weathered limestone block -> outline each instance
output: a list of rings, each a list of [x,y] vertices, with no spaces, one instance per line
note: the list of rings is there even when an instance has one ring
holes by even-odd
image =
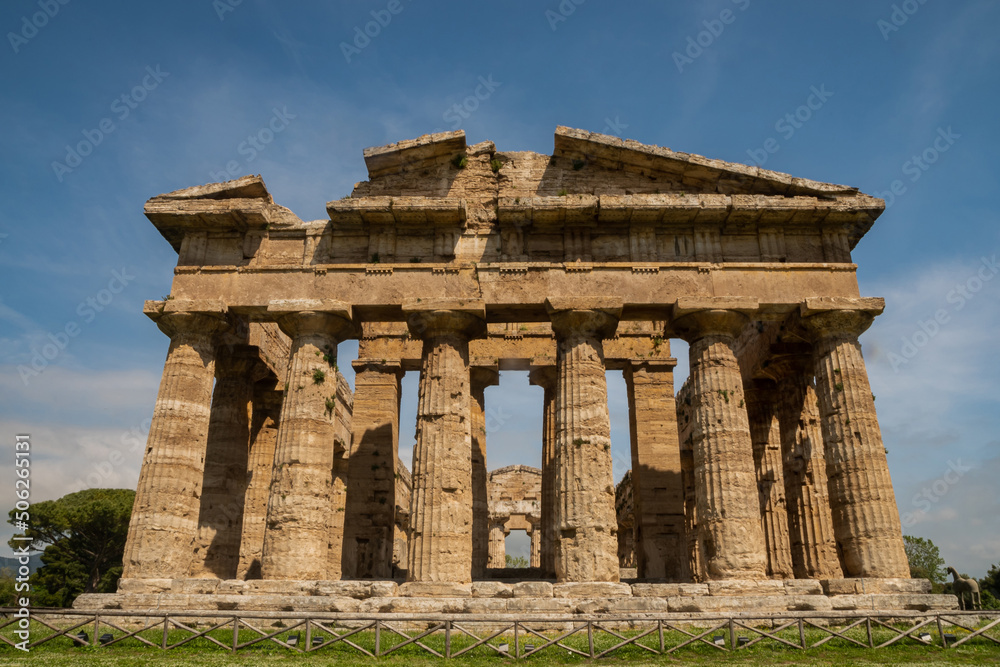
[[[237,571],[237,579],[259,579],[261,575],[261,562],[267,514],[267,507],[272,476],[274,456],[283,395],[281,389],[275,389],[273,383],[259,383],[254,387],[250,435],[251,441],[248,459],[247,481],[244,502],[242,533],[240,544],[240,560]]]
[[[249,441],[250,435],[249,410],[253,392],[251,372],[255,362],[253,350],[242,346],[224,351],[218,356],[216,364],[216,380],[211,409],[200,510],[198,534],[193,542],[192,560],[188,575],[195,578],[201,577],[234,578],[238,570],[247,478]]]
[[[118,588],[118,593],[128,593],[155,594],[170,591],[173,580],[157,578],[129,579],[119,579]]]
[[[836,549],[827,483],[826,460],[815,390],[812,385],[812,365],[807,357],[800,355],[786,355],[773,360],[767,369],[777,381],[778,409],[785,474],[785,488],[787,500],[793,565],[796,577],[816,579],[840,578],[842,572]]]
[[[398,585],[393,581],[354,581],[345,580],[341,581],[322,581],[317,584],[317,595],[337,597],[348,597],[358,599],[366,599],[376,597],[391,597],[398,594]]]
[[[557,354],[556,436],[555,459],[557,499],[556,507],[555,564],[557,580],[561,582],[601,581],[614,582],[619,580],[617,553],[617,527],[610,447],[610,427],[602,340],[615,332],[622,305],[608,300],[603,307],[594,300],[572,300],[546,301],[558,343]]]
[[[824,594],[824,590],[820,581],[807,579],[788,579],[783,582],[785,589],[787,595],[819,595]]]
[[[774,579],[787,579],[793,575],[792,559],[789,540],[788,514],[786,503],[779,423],[776,411],[776,393],[772,382],[759,380],[746,385],[746,403],[757,479],[762,529],[767,549],[767,575]]]
[[[598,598],[631,597],[632,591],[630,584],[611,582],[596,582],[563,582],[552,585],[552,595],[557,598]]]
[[[640,597],[669,597],[692,596],[705,596],[709,595],[709,591],[708,584],[676,583],[636,583],[631,585],[633,596]]]
[[[411,333],[423,340],[423,363],[421,372],[414,460],[410,543],[407,577],[408,582],[447,582],[470,583],[472,578],[472,446],[470,416],[471,399],[468,344],[470,338],[486,331],[482,304],[425,300],[423,303],[403,303]]]
[[[887,594],[896,593],[919,594],[929,594],[932,589],[931,583],[925,579],[893,578],[846,578],[842,579],[821,580],[821,584],[825,593],[829,595],[862,594],[880,593]]]
[[[818,303],[812,311],[808,302],[803,308],[803,322],[813,335],[816,388],[824,439],[829,491],[834,531],[840,552],[845,576],[906,578],[909,573],[898,512],[874,405],[874,400],[857,337],[869,326],[883,305],[880,299],[870,299],[841,310],[818,310],[826,304]]]
[[[555,366],[541,366],[531,370],[529,374],[529,383],[542,387],[544,393],[543,404],[541,518],[540,535],[540,566],[545,575],[551,577],[555,577],[555,522],[556,510],[554,452],[556,444],[556,389],[557,375]]]
[[[708,582],[709,594],[716,596],[734,596],[747,595],[762,596],[785,595],[786,591],[783,581],[770,579],[772,580],[717,580]]]
[[[349,307],[340,304],[309,302],[305,306],[316,310],[286,311],[290,304],[278,304],[269,309],[277,315],[279,325],[292,339],[291,356],[276,446],[262,559],[262,576],[266,579],[329,579],[331,532],[331,489],[334,464],[336,392],[336,366],[337,344],[352,331]]]
[[[348,471],[350,450],[353,401],[351,389],[345,378],[335,369],[333,384],[336,389],[334,394],[333,435],[333,463],[331,473],[330,496],[328,510],[328,525],[329,543],[327,555],[327,579],[338,579],[342,578],[342,571]]]
[[[633,487],[636,566],[640,578],[682,581],[688,578],[686,546],[684,531],[684,497],[673,385],[673,361],[634,360],[625,367],[624,375],[627,385],[631,434],[632,480]]]
[[[392,567],[396,497],[400,384],[403,372],[398,362],[366,359],[353,362],[355,386],[352,422],[353,436],[352,449],[348,462],[348,485],[344,530],[343,573],[345,577],[368,578],[388,578],[392,576]]]
[[[123,559],[123,579],[186,577],[191,559],[190,546],[197,532],[204,465],[210,419],[210,410],[215,361],[215,335],[227,327],[221,304],[216,313],[172,312],[166,307],[178,307],[168,301],[162,315],[157,308],[146,310],[171,340],[150,428]]]
[[[737,310],[706,308],[712,301],[687,303],[679,302],[673,327],[678,334],[690,343],[690,371],[689,384],[693,415],[692,439],[694,475],[700,552],[703,565],[708,579],[765,579],[766,551],[761,525],[751,439],[740,372],[733,349],[735,337],[749,319]]]
[[[513,597],[525,597],[548,598],[554,597],[553,586],[550,582],[540,581],[524,581],[512,585],[511,589]]]
[[[463,609],[463,613],[486,615],[493,615],[506,613],[507,609],[507,600],[502,598],[474,597],[466,600]]]
[[[440,582],[424,582],[410,581],[399,585],[398,595],[404,597],[468,597],[472,595],[472,583]]]
[[[477,581],[471,585],[472,597],[498,598],[508,598],[513,596],[513,591],[511,585],[496,581]]]
[[[499,370],[495,367],[484,367],[478,366],[470,369],[470,428],[472,443],[472,497],[473,519],[472,526],[473,540],[472,563],[472,578],[479,579],[485,577],[490,558],[490,532],[488,478],[486,448],[485,387],[499,384]]]

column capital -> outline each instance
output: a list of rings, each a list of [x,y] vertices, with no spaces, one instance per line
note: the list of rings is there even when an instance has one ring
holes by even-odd
[[[702,338],[709,336],[723,336],[735,339],[750,320],[748,315],[741,311],[726,309],[706,309],[686,313],[677,317],[673,322],[672,327],[676,335],[690,344]]]
[[[799,322],[815,340],[847,336],[857,338],[870,327],[878,313],[871,310],[851,309],[833,309],[824,311],[816,311],[812,314],[801,316]]]
[[[532,368],[529,372],[529,384],[542,387],[544,389],[555,389],[557,378],[557,369],[555,365],[547,365],[545,366],[539,366]]]
[[[404,372],[402,368],[401,361],[397,359],[374,359],[360,358],[351,362],[352,367],[356,373],[368,371],[373,371],[388,374],[394,374],[401,378]]]
[[[471,389],[473,393],[480,392],[489,386],[494,386],[499,384],[499,368],[494,364],[493,366],[470,366],[470,375]]]
[[[350,305],[334,300],[275,300],[268,303],[267,311],[274,319],[284,333],[292,337],[303,335],[325,334],[335,338],[338,342],[354,334],[355,328],[352,319],[352,310]]]
[[[602,339],[613,336],[618,326],[623,306],[622,299],[603,297],[562,297],[546,299],[545,304],[551,320],[553,330],[556,336],[563,338],[577,335],[592,336]]]
[[[411,336],[422,340],[436,336],[457,334],[469,339],[479,337],[486,333],[485,303],[481,300],[473,299],[433,298],[429,299],[405,299],[402,305],[402,309],[407,318],[407,323]]]
[[[648,359],[634,358],[626,361],[623,369],[626,374],[633,374],[638,372],[653,373],[672,372],[677,365],[677,360],[673,357],[665,359]]]

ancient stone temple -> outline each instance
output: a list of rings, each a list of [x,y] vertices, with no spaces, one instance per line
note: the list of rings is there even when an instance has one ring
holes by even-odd
[[[328,219],[306,222],[273,201],[259,176],[194,187],[149,199],[144,213],[179,254],[169,298],[146,302],[145,312],[170,340],[141,473],[118,595],[81,597],[79,606],[252,609],[285,608],[343,611],[593,612],[747,609],[816,609],[952,607],[954,599],[927,595],[926,582],[911,581],[881,435],[858,337],[883,310],[883,300],[860,295],[851,252],[884,209],[884,202],[853,189],[561,127],[551,155],[497,151],[491,141],[467,146],[463,132],[447,132],[364,151],[369,179],[327,206]],[[538,395],[540,469],[517,466],[488,473],[485,390],[506,370],[527,371]],[[630,417],[631,471],[615,502],[606,377],[609,372],[624,373]],[[503,534],[514,528],[530,532],[533,581],[498,581]],[[409,470],[398,458],[401,377],[419,373],[416,441]],[[673,377],[672,337],[689,343],[690,376],[678,392]],[[359,340],[358,359],[339,359],[337,346],[346,339]],[[338,371],[348,361],[355,371],[353,393]],[[635,567],[634,578],[622,581],[621,565]]]

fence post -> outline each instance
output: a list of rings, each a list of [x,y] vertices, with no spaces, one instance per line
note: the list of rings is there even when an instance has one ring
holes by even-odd
[[[514,639],[515,659],[520,659],[519,633],[519,622],[515,620],[514,625]]]
[[[381,629],[381,621],[377,620],[375,622],[375,653],[376,657],[381,657],[380,643]]]
[[[234,654],[237,650],[239,643],[239,617],[235,616],[233,618],[233,642],[232,651]]]
[[[595,656],[593,637],[593,621],[587,621],[588,646],[589,650],[589,656],[592,660]]]
[[[936,618],[939,635],[942,642],[943,648],[949,648],[948,642],[943,631],[943,626],[941,616],[938,614]]]
[[[663,623],[662,619],[658,619],[657,623],[658,625],[658,630],[659,646],[660,652],[662,655],[665,651],[665,641],[663,629]]]
[[[736,650],[736,644],[735,627],[734,620],[731,616],[729,619],[729,636],[730,650]]]
[[[167,650],[168,646],[168,638],[169,618],[169,614],[165,614],[163,618],[163,624],[162,647],[163,650]]]
[[[804,623],[801,617],[798,620],[798,629],[801,648],[804,649],[806,648],[805,636],[804,631]]]
[[[871,617],[866,615],[866,626],[869,648],[874,648],[873,636],[871,624]]]

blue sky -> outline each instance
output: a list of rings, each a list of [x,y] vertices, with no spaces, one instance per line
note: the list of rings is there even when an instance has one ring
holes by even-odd
[[[20,431],[33,435],[33,500],[51,499],[88,484],[135,488],[144,440],[168,341],[141,313],[142,301],[168,294],[176,255],[142,214],[143,201],[157,194],[214,180],[230,166],[234,175],[261,173],[276,200],[307,220],[325,217],[324,202],[344,196],[365,177],[362,149],[458,126],[475,142],[492,139],[500,150],[551,151],[555,125],[566,125],[850,186],[889,199],[890,206],[854,252],[862,294],[887,298],[887,310],[862,339],[906,533],[933,538],[950,564],[977,576],[1000,559],[1000,400],[997,393],[1000,280],[996,280],[1000,215],[996,211],[1000,45],[1000,4],[986,0],[808,3],[719,0],[695,3],[565,1],[500,3],[382,1],[277,3],[259,0],[156,3],[11,0],[0,9],[0,80],[5,95],[0,114],[0,432],[7,443]],[[501,385],[486,392],[494,417],[487,446],[490,466],[539,462],[541,390],[528,387],[526,374],[504,373]],[[628,466],[627,411],[621,374],[608,374],[617,476]],[[416,375],[406,376],[400,455],[409,460],[415,411]],[[0,506],[13,505],[13,466],[3,462]],[[274,120],[281,130],[257,150],[243,143]],[[473,111],[454,112],[483,81],[492,89]],[[37,375],[18,371],[29,366],[46,350],[51,358]],[[678,386],[686,373],[686,346],[677,341]],[[339,352],[345,371],[357,345],[345,341]]]

